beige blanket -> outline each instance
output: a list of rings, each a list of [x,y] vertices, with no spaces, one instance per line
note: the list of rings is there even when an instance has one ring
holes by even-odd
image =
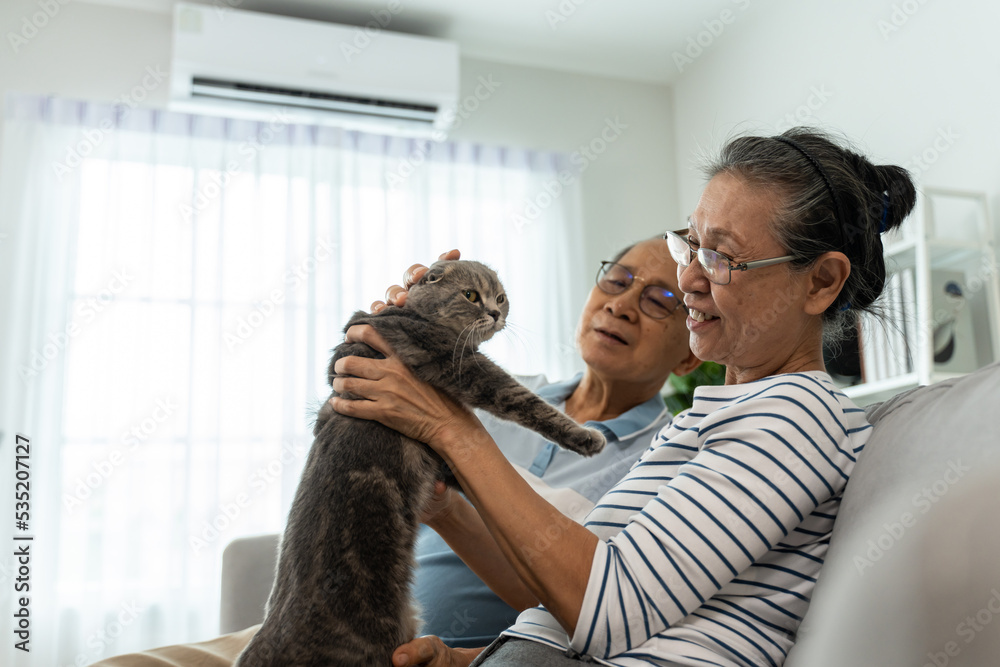
[[[261,626],[257,625],[241,631],[199,643],[168,646],[141,652],[113,657],[95,663],[90,667],[231,667],[240,653],[244,649]]]

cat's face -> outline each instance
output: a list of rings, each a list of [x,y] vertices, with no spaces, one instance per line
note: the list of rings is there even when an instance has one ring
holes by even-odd
[[[406,305],[432,320],[448,327],[469,340],[474,346],[490,338],[504,327],[509,306],[503,287],[494,271],[482,263],[466,260],[442,261],[434,263],[420,281],[410,289]]]

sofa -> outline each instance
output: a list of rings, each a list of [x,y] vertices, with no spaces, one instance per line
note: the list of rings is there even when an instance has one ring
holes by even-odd
[[[824,569],[794,646],[785,663],[786,667],[904,666],[935,667],[1000,665],[1000,362],[970,374],[911,390],[865,409],[874,429],[847,486]],[[221,632],[227,633],[260,623],[273,574],[278,535],[237,539],[224,550],[222,579]]]

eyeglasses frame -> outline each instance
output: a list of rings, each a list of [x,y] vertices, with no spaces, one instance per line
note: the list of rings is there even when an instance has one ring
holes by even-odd
[[[624,294],[638,279],[628,268],[617,262],[609,260],[602,260],[597,274],[595,277],[595,284],[603,293],[611,295]],[[609,292],[601,287],[600,280],[601,275],[607,265],[611,265],[621,267],[627,274],[631,278],[627,286],[620,292]],[[640,293],[640,311],[647,316],[657,320],[663,320],[668,318],[674,314],[678,309],[676,307],[663,317],[657,317],[648,313],[641,308],[642,300],[641,296],[648,287],[657,287],[666,291],[676,300],[679,307],[687,314],[689,314],[688,308],[684,303],[682,298],[675,294],[674,291],[662,285],[650,284],[646,284]]]
[[[702,247],[695,249],[687,238],[682,235],[687,233],[687,229],[673,231],[665,231],[662,237],[667,243],[669,250],[670,246],[669,236],[673,236],[688,246],[690,253],[696,255],[703,268],[707,269],[706,263],[701,256],[701,252],[711,252],[726,260],[729,271],[727,282],[719,282],[710,278],[710,282],[720,285],[727,285],[731,283],[733,269],[743,272],[755,268],[761,268],[788,262],[796,259],[796,255],[789,255],[737,263],[734,259],[716,250],[707,249]],[[685,267],[691,265],[690,256],[688,261],[685,265],[678,258],[674,257],[680,266]],[[706,277],[709,275],[706,270]]]

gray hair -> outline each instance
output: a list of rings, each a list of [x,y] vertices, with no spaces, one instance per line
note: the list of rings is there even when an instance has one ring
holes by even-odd
[[[804,270],[813,265],[818,256],[829,251],[842,251],[851,262],[851,273],[839,295],[823,315],[824,337],[828,342],[837,342],[857,326],[860,311],[877,313],[875,302],[882,292],[886,277],[881,233],[899,226],[915,205],[916,193],[912,179],[905,169],[892,165],[876,165],[848,147],[843,147],[828,135],[813,128],[795,127],[776,137],[749,136],[732,139],[723,147],[718,157],[705,164],[704,171],[708,179],[722,173],[734,175],[749,184],[773,190],[780,200],[772,226],[776,239],[796,259],[791,262],[793,269]]]
[[[662,254],[669,256],[669,251],[662,234],[658,234],[653,236],[633,242],[629,245],[624,247],[615,254],[610,261],[617,263],[627,254],[638,245],[650,241],[661,241],[663,245],[663,249]]]

